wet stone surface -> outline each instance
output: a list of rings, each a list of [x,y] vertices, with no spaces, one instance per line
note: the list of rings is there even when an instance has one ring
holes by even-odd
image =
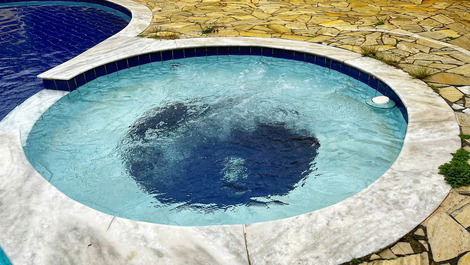
[[[174,103],[163,107],[158,107],[146,113],[132,125],[125,139],[121,142],[122,158],[130,174],[143,189],[164,204],[176,204],[183,207],[192,207],[208,209],[215,208],[225,208],[236,205],[271,204],[282,204],[282,202],[271,197],[285,195],[299,185],[312,170],[312,164],[317,154],[319,143],[315,137],[304,132],[291,129],[282,123],[257,122],[252,126],[239,121],[225,124],[216,113],[219,106],[210,106],[202,104],[193,104]]]

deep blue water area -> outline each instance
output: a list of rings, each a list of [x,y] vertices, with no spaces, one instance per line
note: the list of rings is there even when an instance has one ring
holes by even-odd
[[[294,189],[311,171],[311,162],[316,158],[319,142],[315,137],[306,131],[295,131],[285,126],[283,122],[265,122],[257,121],[254,128],[247,128],[242,124],[234,124],[228,134],[224,137],[215,132],[222,126],[220,120],[213,117],[216,112],[228,104],[211,105],[185,104],[177,102],[163,107],[158,107],[148,112],[132,125],[124,140],[123,156],[128,172],[142,188],[161,202],[167,204],[179,204],[183,207],[196,207],[208,210],[212,208],[217,209],[240,205],[275,203],[284,203],[277,200],[266,202],[255,198],[270,198],[276,196],[284,196]],[[178,150],[186,157],[176,165],[166,158],[169,152],[167,143],[176,138],[182,148]]]
[[[124,14],[111,8],[89,3],[45,1],[47,2],[28,2],[6,3],[0,4],[0,120],[4,118],[12,109],[34,94],[43,89],[42,80],[35,76],[78,55],[124,28],[131,19]]]

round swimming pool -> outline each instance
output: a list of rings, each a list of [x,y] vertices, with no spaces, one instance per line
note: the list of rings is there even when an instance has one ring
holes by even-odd
[[[34,126],[24,147],[26,155],[34,167],[50,182],[70,197],[86,205],[110,214],[137,220],[174,225],[209,225],[251,223],[283,218],[309,212],[334,204],[362,190],[378,178],[388,169],[400,152],[406,130],[406,121],[399,108],[385,109],[375,108],[366,102],[381,93],[355,79],[334,70],[304,62],[270,57],[226,55],[188,58],[151,63],[123,70],[100,77],[82,86],[61,99],[45,112]]]

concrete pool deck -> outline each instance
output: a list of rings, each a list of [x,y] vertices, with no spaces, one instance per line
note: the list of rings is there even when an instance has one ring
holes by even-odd
[[[157,261],[162,264],[336,264],[366,255],[389,245],[414,228],[435,210],[447,194],[450,188],[437,173],[437,167],[450,159],[450,153],[460,148],[459,129],[451,108],[423,82],[412,78],[404,72],[373,59],[345,50],[318,44],[288,40],[260,38],[209,38],[170,40],[153,40],[133,36],[145,28],[145,21],[149,21],[149,11],[129,1],[113,1],[132,9],[134,17],[139,18],[140,11],[144,17],[136,26],[130,25],[124,30],[125,34],[116,35],[68,62],[43,74],[45,78],[67,79],[104,63],[146,52],[185,47],[230,45],[274,47],[320,54],[350,64],[376,76],[391,86],[403,100],[409,111],[409,127],[402,152],[389,171],[367,188],[354,196],[332,206],[310,213],[286,219],[247,225],[196,227],[178,227],[138,222],[108,215],[94,210],[68,198],[45,180],[33,169],[23,154],[22,145],[36,119],[52,104],[61,97],[67,92],[45,90],[37,94],[18,107],[0,123],[0,164],[8,166],[0,168],[1,183],[0,190],[5,191],[0,208],[0,233],[3,239],[2,246],[15,264],[147,264]],[[132,4],[139,9],[134,11]]]

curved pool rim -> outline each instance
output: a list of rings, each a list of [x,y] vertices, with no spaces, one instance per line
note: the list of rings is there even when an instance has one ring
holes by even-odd
[[[29,228],[28,235],[45,236],[50,239],[56,238],[48,231],[43,231],[44,224],[64,232],[75,229],[87,236],[93,235],[98,242],[102,240],[116,248],[118,253],[135,255],[140,260],[160,256],[147,250],[162,243],[169,247],[165,249],[166,260],[178,264],[187,264],[195,254],[201,259],[237,264],[247,264],[249,258],[252,263],[265,264],[299,262],[319,264],[337,264],[372,252],[392,243],[408,232],[435,210],[447,194],[450,188],[437,173],[437,166],[450,159],[450,153],[460,147],[459,130],[453,113],[446,103],[421,81],[412,78],[405,73],[382,63],[342,49],[304,42],[273,39],[245,38],[214,38],[167,41],[160,41],[138,38],[115,38],[116,42],[107,42],[102,48],[98,48],[103,42],[81,55],[41,75],[47,79],[67,80],[95,67],[114,61],[140,54],[183,47],[218,46],[258,46],[302,51],[319,54],[341,61],[378,77],[393,89],[402,100],[408,111],[408,130],[402,150],[392,167],[380,178],[363,191],[337,204],[309,213],[294,217],[249,225],[212,226],[206,227],[179,227],[140,222],[112,216],[99,212],[70,199],[52,186],[34,170],[24,157],[22,144],[33,124],[48,107],[67,93],[58,91],[44,90],[30,98],[7,116],[0,124],[0,132],[6,132],[0,142],[0,148],[5,151],[1,159],[14,159],[9,168],[2,168],[2,172],[16,173],[2,180],[4,185],[22,190],[26,179],[30,181],[26,188],[37,187],[37,192],[31,196],[35,198],[36,206],[44,211],[35,213],[38,218],[44,218],[43,223]],[[10,233],[4,233],[10,240],[6,247],[15,263],[22,264],[33,258],[21,253],[36,253],[35,264],[46,264],[47,256],[43,250],[58,251],[58,255],[67,255],[49,245],[29,246]],[[149,248],[132,248],[132,243],[139,244],[148,243]],[[187,257],[173,248],[188,249]],[[27,203],[31,198],[18,196]],[[119,243],[127,240],[125,248]],[[201,252],[196,248],[203,248],[207,254]],[[103,232],[93,233],[90,228]]]
[[[173,49],[168,49],[139,54],[117,60],[95,67],[77,75],[68,80],[43,78],[44,88],[57,90],[72,91],[85,84],[99,77],[104,76],[122,70],[136,67],[150,63],[175,60],[186,58],[216,56],[239,55],[259,56],[285,59],[303,62],[320,66],[341,73],[359,81],[367,85],[383,95],[391,99],[402,114],[407,123],[408,117],[407,111],[399,95],[385,82],[380,78],[366,72],[354,66],[324,55],[294,50],[284,49],[253,45],[249,46],[223,45],[219,46],[184,47]]]
[[[346,63],[317,54],[310,53],[299,51],[250,45],[251,46],[222,46],[192,47],[173,49],[168,49],[161,51],[156,51],[133,56],[122,59],[99,66],[80,74],[69,80],[44,80],[45,87],[56,90],[72,91],[85,84],[99,77],[114,73],[121,70],[135,68],[150,63],[169,61],[186,58],[201,57],[211,57],[235,55],[258,57],[269,57],[278,58],[312,64],[325,68],[333,75],[340,73],[357,80],[370,87],[374,91],[387,96],[393,100],[404,119],[407,123],[407,112],[403,103],[399,97],[386,83],[372,75]],[[113,211],[112,207],[108,208],[100,206],[103,212],[132,220],[148,222],[167,225],[190,226],[191,224],[175,224],[163,221],[151,221],[127,215]],[[279,220],[288,218],[288,215],[281,218],[277,217],[269,220]],[[210,224],[211,225],[228,225],[234,223],[227,223],[219,222],[219,224]],[[311,212],[305,211],[302,213],[291,214],[290,216],[295,216]],[[249,222],[239,223],[240,224],[246,224],[259,223],[264,221]],[[79,200],[77,201],[88,206],[93,205]],[[209,224],[198,224],[192,226],[208,226]],[[89,206],[95,209],[99,210],[101,209],[95,206]],[[395,160],[390,160],[391,165]],[[46,171],[40,171],[47,175]],[[406,133],[406,123],[404,129]],[[377,178],[381,176],[377,174]]]

